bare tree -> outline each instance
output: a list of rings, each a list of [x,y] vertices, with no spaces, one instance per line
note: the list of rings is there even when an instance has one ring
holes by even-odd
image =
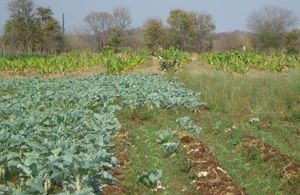
[[[193,37],[192,41],[191,48],[194,51],[206,51],[211,50],[213,45],[212,41],[213,37],[213,34],[216,28],[212,16],[209,14],[197,12],[191,12],[191,36]]]
[[[34,4],[32,0],[11,0],[8,4],[8,9],[11,18],[21,18],[25,19],[32,18],[34,15],[33,11],[34,9]]]
[[[256,42],[257,47],[264,49],[269,48],[281,48],[284,40],[284,34],[294,27],[298,20],[297,18],[291,10],[279,7],[273,6],[266,6],[261,9],[252,13],[248,18],[247,24],[249,29],[253,32],[257,41]]]
[[[239,31],[234,31],[232,32],[228,32],[216,34],[214,39],[213,50],[216,51],[236,50],[241,50],[249,48],[251,48],[251,46],[249,38],[249,33],[247,33]]]
[[[95,44],[95,38],[94,36],[90,36],[90,31],[84,25],[81,25],[74,27],[70,30],[68,32],[65,36],[66,41],[67,45],[70,50],[82,51],[87,49],[91,49],[97,51],[98,49],[98,45]]]
[[[119,7],[114,9],[112,14],[113,18],[113,24],[112,28],[110,32],[110,37],[108,41],[108,45],[113,48],[116,49],[120,48],[118,47],[126,46],[128,41],[128,35],[126,31],[127,31],[131,23],[131,19],[130,14],[128,9],[124,7]]]
[[[93,32],[97,41],[99,50],[103,49],[105,46],[107,42],[109,46],[115,47],[119,47],[124,41],[125,33],[129,26],[130,26],[131,22],[130,14],[128,9],[123,7],[119,7],[119,8],[114,9],[112,14],[111,14],[107,12],[93,12],[88,15],[84,18],[85,21]]]
[[[89,26],[89,27],[93,32],[96,38],[98,46],[98,49],[102,49],[104,47],[106,40],[107,42],[108,37],[113,25],[113,17],[110,13],[104,12],[93,12],[86,16],[84,20],[86,21]]]
[[[130,25],[131,23],[131,19],[130,14],[128,9],[124,7],[118,7],[113,10],[113,28],[116,28],[123,31],[127,29]]]

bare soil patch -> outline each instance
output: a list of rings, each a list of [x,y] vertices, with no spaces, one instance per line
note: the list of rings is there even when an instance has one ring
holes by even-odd
[[[122,183],[122,182],[125,178],[124,173],[127,168],[128,164],[128,151],[127,149],[130,144],[127,136],[125,127],[122,126],[122,127],[115,139],[115,143],[119,144],[122,147],[117,147],[116,156],[118,160],[118,165],[112,169],[111,173],[117,180],[118,178],[119,183],[115,185],[107,185],[105,188],[105,195],[120,195],[125,194],[125,187]]]
[[[221,167],[217,159],[214,155],[212,151],[203,144],[190,135],[186,134],[181,135],[180,140],[187,152],[188,157],[193,165],[191,169],[196,175],[194,182],[196,191],[200,194],[206,194],[210,195],[217,194],[221,195],[226,194],[238,195],[239,194],[246,194],[245,190],[241,188],[231,179],[226,170]]]

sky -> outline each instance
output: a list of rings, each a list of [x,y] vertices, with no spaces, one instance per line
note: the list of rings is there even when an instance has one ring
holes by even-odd
[[[61,21],[63,12],[65,16],[65,24],[66,30],[70,32],[75,27],[80,26],[84,24],[83,18],[91,12],[104,11],[111,12],[116,7],[127,7],[130,11],[132,19],[131,27],[137,27],[142,26],[145,21],[149,18],[157,18],[166,21],[166,20],[171,9],[179,8],[191,11],[198,11],[208,13],[212,15],[214,19],[217,28],[216,32],[224,32],[237,30],[246,31],[248,30],[246,24],[247,18],[252,12],[260,9],[266,5],[273,5],[291,9],[300,19],[300,0],[222,0],[145,0],[33,0],[37,6],[43,6],[50,7],[53,11],[55,15],[55,18]],[[8,17],[7,4],[10,0],[0,0],[0,32],[3,31],[3,26]],[[300,22],[298,22],[297,27],[300,27]]]

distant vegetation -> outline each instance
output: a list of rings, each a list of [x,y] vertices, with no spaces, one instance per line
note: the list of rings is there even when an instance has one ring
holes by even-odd
[[[251,68],[262,70],[279,71],[284,71],[284,69],[300,67],[300,59],[299,55],[288,55],[283,52],[279,52],[275,51],[269,53],[261,52],[249,52],[227,51],[222,52],[210,53],[203,53],[199,55],[200,61],[206,64],[212,65],[215,69],[220,70],[225,70],[230,72],[245,73]]]
[[[105,65],[107,72],[112,73],[120,73],[123,71],[127,70],[145,62],[150,53],[146,49],[139,52],[134,52],[128,49],[121,52],[117,53],[112,50],[106,50],[99,53],[95,53],[90,51],[80,52],[75,51],[66,53],[45,55],[41,54],[41,55],[24,54],[18,55],[4,55],[0,56],[0,70],[13,71],[22,71],[27,70],[43,74],[58,73],[64,73],[99,65]]]
[[[181,9],[175,9],[171,10],[166,21],[153,18],[148,19],[142,27],[132,28],[130,26],[132,20],[129,10],[124,7],[117,7],[111,12],[90,12],[83,20],[85,25],[81,27],[77,27],[72,31],[68,30],[66,33],[61,25],[53,16],[53,11],[48,7],[38,7],[33,0],[11,0],[8,4],[9,18],[6,22],[3,30],[4,34],[0,39],[0,53],[20,53],[24,52],[35,53],[58,53],[72,51],[92,50],[98,52],[107,48],[113,48],[115,51],[128,46],[134,50],[138,50],[146,48],[152,51],[174,47],[184,51],[197,52],[202,52],[232,50],[242,50],[242,48],[252,49],[260,51],[271,50],[279,50],[294,54],[299,52],[300,44],[300,33],[299,29],[294,29],[298,19],[292,11],[287,9],[273,6],[267,6],[254,12],[248,17],[247,24],[249,28],[249,32],[236,32],[215,33],[216,26],[213,17],[209,13],[201,12],[193,12]]]
[[[97,53],[89,51],[79,52],[74,51],[66,53],[56,54],[20,54],[0,55],[0,71],[13,71],[17,72],[30,71],[42,74],[61,73],[65,73],[96,66],[103,66],[108,74],[120,74],[133,69],[142,64],[149,63],[153,65],[157,65],[161,71],[171,72],[175,72],[182,69],[182,67],[192,61],[192,54],[185,52],[174,47],[170,47],[170,48],[152,53],[150,50],[145,49],[138,51],[134,51],[129,48],[124,48],[117,52],[112,49],[107,49]],[[244,74],[251,69],[274,71],[276,72],[285,71],[292,68],[300,68],[300,59],[299,55],[289,54],[277,51],[270,52],[240,51],[224,51],[222,52],[208,52],[199,54],[197,61],[196,63],[205,64],[214,69],[224,71]]]

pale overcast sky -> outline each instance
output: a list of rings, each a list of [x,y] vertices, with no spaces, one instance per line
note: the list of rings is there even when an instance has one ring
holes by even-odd
[[[202,11],[211,14],[215,21],[217,28],[217,32],[231,31],[236,30],[247,30],[246,23],[246,19],[252,12],[261,8],[265,5],[273,5],[291,9],[300,19],[300,0],[222,0],[146,0],[69,0],[34,0],[35,4],[38,6],[47,6],[51,8],[55,14],[56,18],[61,21],[61,16],[63,12],[65,15],[65,19],[66,29],[69,30],[76,26],[83,24],[83,18],[89,13],[93,11],[112,11],[114,7],[123,6],[129,8],[132,18],[132,26],[134,27],[141,26],[147,19],[152,17],[159,18],[165,21],[171,9],[180,8],[191,11]],[[8,18],[7,6],[8,0],[0,0],[0,25],[3,29],[3,25]],[[300,26],[299,21],[298,26],[299,28]]]

